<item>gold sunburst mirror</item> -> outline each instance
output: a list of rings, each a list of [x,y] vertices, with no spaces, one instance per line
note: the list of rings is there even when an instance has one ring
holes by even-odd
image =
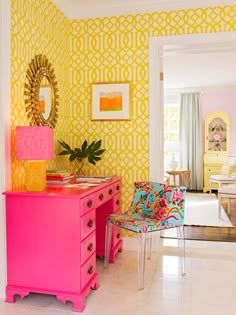
[[[25,90],[24,92],[27,116],[30,121],[30,125],[41,125],[48,126],[52,128],[55,128],[58,116],[58,112],[59,98],[56,78],[54,70],[52,65],[49,61],[45,55],[39,54],[34,57],[31,61],[27,70],[26,75],[26,81],[24,86]]]

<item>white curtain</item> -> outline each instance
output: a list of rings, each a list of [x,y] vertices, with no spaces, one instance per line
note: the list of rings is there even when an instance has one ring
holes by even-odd
[[[202,142],[202,126],[199,99],[200,96],[199,93],[182,93],[180,101],[180,132],[179,136],[180,144],[180,167],[191,171],[191,177],[190,190],[203,190],[203,175]]]

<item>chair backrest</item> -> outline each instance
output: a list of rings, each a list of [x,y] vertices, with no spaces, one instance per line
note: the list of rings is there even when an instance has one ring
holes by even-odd
[[[229,154],[227,160],[224,164],[221,169],[221,173],[222,175],[231,176],[235,175],[236,169],[236,156],[232,154],[230,156]]]
[[[148,181],[143,182],[134,182],[134,195],[132,203],[128,211],[131,214],[136,214],[139,216],[150,218],[168,223],[172,224],[183,224],[184,220],[184,212],[185,198],[186,188],[184,187],[169,186],[162,183],[150,182]]]

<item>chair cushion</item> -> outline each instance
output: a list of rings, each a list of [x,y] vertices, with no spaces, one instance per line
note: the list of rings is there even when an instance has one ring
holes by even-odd
[[[109,216],[110,222],[123,228],[136,232],[149,232],[178,226],[184,224],[184,197],[186,190],[185,186],[180,188],[152,182],[135,182],[135,191],[133,201],[131,205],[126,212],[120,215],[112,214]]]
[[[224,175],[222,174],[223,175],[218,174],[220,175],[211,175],[209,179],[211,181],[215,181],[219,182],[217,181],[221,182],[219,181],[225,182],[229,181],[230,182],[236,182],[236,177]]]

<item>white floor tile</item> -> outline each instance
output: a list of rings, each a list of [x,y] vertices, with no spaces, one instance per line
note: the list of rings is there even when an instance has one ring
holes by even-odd
[[[124,252],[118,254],[115,264],[111,264],[109,269],[103,270],[103,260],[97,259],[98,271],[100,275],[100,288],[95,291],[91,291],[85,302],[86,306],[83,315],[118,315],[122,314],[137,315],[200,315],[234,315],[236,308],[235,294],[236,290],[236,243],[230,243],[195,241],[186,241],[186,276],[181,276],[180,253],[176,240],[162,239],[157,236],[153,241],[152,260],[146,262],[145,289],[141,291],[137,291],[137,262],[136,239],[129,239],[124,241]],[[23,299],[17,298],[15,303],[6,303],[0,300],[0,315],[66,315],[77,314],[72,309],[72,303],[63,304],[53,296],[33,293]]]

